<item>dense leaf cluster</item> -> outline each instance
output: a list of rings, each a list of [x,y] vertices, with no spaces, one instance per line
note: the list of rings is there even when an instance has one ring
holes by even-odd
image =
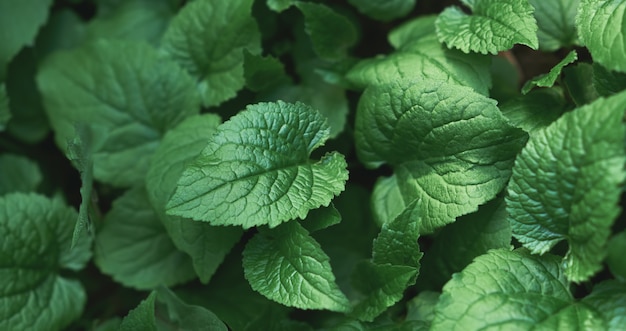
[[[626,229],[619,206],[626,176],[626,91],[626,0],[463,0],[459,2],[400,0],[297,1],[293,0],[50,0],[0,1],[0,330],[531,330],[623,330],[626,320]]]

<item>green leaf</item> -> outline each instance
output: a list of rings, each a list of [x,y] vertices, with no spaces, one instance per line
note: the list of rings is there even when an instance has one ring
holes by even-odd
[[[304,309],[324,309],[333,311],[344,312],[349,309],[348,301],[335,282],[335,277],[332,272],[328,257],[322,250],[320,246],[298,222],[290,222],[274,229],[259,233],[248,242],[243,254],[243,265],[246,277],[253,289],[268,298],[284,305]]]
[[[419,262],[422,256],[417,240],[419,239],[419,227],[421,222],[420,211],[416,206],[421,202],[419,200],[412,203],[397,217],[393,221],[383,224],[381,231],[373,243],[372,262],[376,264],[386,264],[408,266],[413,267],[419,270],[420,266]]]
[[[421,291],[417,296],[412,299],[407,303],[407,307],[406,320],[408,321],[413,320],[418,321],[422,321],[430,323],[434,320],[435,316],[435,307],[439,300],[440,294],[441,293],[429,291]]]
[[[486,254],[478,257],[460,273],[455,275],[443,288],[443,292],[435,309],[436,315],[432,325],[432,331],[447,330],[511,329],[520,330],[534,330],[577,329],[604,330],[600,313],[594,309],[590,309],[585,305],[577,304],[568,290],[569,285],[561,268],[559,258],[552,255],[534,256],[524,250],[509,251],[505,250],[491,250]]]
[[[72,140],[68,141],[67,152],[68,159],[73,162],[80,174],[82,185],[80,189],[81,199],[81,203],[79,208],[78,217],[74,229],[72,240],[72,247],[76,246],[84,230],[91,236],[91,227],[92,223],[90,218],[93,186],[93,170],[92,147],[93,138],[91,128],[84,123],[80,123],[75,126],[76,135]]]
[[[153,290],[146,299],[142,300],[138,306],[129,312],[127,316],[122,321],[119,327],[119,331],[133,331],[137,330],[148,331],[157,331],[156,318],[154,313],[155,309],[155,304],[157,293]]]
[[[334,11],[328,6],[321,4],[306,2],[296,2],[296,7],[303,13],[305,20],[305,31],[310,37],[315,51],[322,59],[331,60],[339,60],[347,57],[347,52],[358,40],[357,30],[353,23],[346,17]]]
[[[580,0],[576,21],[579,36],[584,46],[588,48],[594,61],[611,70],[626,72],[626,63],[623,59],[623,56],[626,51],[626,27],[623,23],[626,12],[626,0]]]
[[[240,225],[246,228],[267,224],[272,227],[297,217],[304,219],[309,210],[328,205],[334,196],[343,191],[348,175],[343,155],[336,152],[327,154],[318,161],[309,159],[311,152],[323,144],[329,135],[329,127],[320,114],[312,108],[300,103],[292,104],[280,102],[274,103],[261,103],[252,105],[220,126],[200,156],[186,168],[178,182],[178,187],[166,206],[168,214],[186,217],[208,222],[214,225]]]
[[[462,0],[461,2],[472,10],[472,15],[465,14],[461,8],[455,6],[449,7],[439,14],[436,24],[438,39],[451,48],[457,48],[466,53],[472,52],[497,54],[497,52],[511,49],[514,44],[523,44],[537,50],[539,44],[537,34],[537,23],[533,15],[534,9],[527,0]]]
[[[599,283],[594,287],[592,293],[581,300],[583,304],[588,305],[597,312],[601,314],[606,324],[603,326],[602,330],[617,331],[623,329],[624,325],[626,325],[626,316],[624,313],[624,307],[626,307],[626,283],[610,280]]]
[[[255,92],[271,89],[279,86],[291,83],[291,79],[285,72],[283,64],[277,59],[271,56],[263,57],[260,55],[254,55],[247,51],[244,51],[244,74],[246,82],[246,87]]]
[[[6,85],[3,81],[0,85],[0,132],[4,131],[8,122],[11,118],[11,115],[9,107],[9,97],[6,89]]]
[[[522,88],[522,93],[526,94],[535,87],[552,87],[560,75],[563,68],[569,64],[574,63],[577,59],[577,54],[575,50],[573,50],[549,71],[549,73],[543,74],[536,77],[526,82]]]
[[[604,96],[609,96],[617,93],[626,89],[626,73],[623,73],[609,70],[597,63],[593,63],[593,85],[597,91],[599,95]]]
[[[295,1],[296,0],[267,0],[267,6],[272,10],[277,12],[281,12],[287,9],[293,5]]]
[[[458,218],[456,222],[445,227],[434,236],[432,246],[427,250],[423,259],[419,283],[422,286],[426,285],[433,289],[440,289],[453,274],[462,270],[475,258],[486,253],[491,249],[510,248],[512,232],[508,221],[503,199],[498,198],[484,205],[480,206],[477,212]]]
[[[192,79],[174,63],[160,58],[155,50],[147,44],[133,42],[100,40],[73,51],[56,53],[43,64],[37,79],[54,132],[58,147],[65,148],[66,142],[74,136],[74,123],[89,123],[93,130],[93,158],[95,179],[117,186],[126,186],[143,183],[151,155],[157,147],[162,135],[185,118],[199,112],[199,102]]]
[[[340,223],[342,218],[339,212],[332,203],[327,207],[321,207],[310,211],[306,218],[300,224],[310,233],[318,231]]]
[[[192,259],[194,268],[202,283],[207,283],[232,247],[239,239],[242,233],[241,228],[227,227],[216,227],[204,222],[198,222],[180,217],[167,215],[165,211],[165,205],[176,188],[176,184],[185,166],[198,156],[206,145],[206,141],[214,134],[221,121],[218,116],[211,114],[205,114],[188,118],[166,134],[155,153],[146,177],[146,186],[150,201],[154,209],[161,220],[174,244],[178,249],[188,254]]]
[[[405,201],[396,177],[395,175],[388,177],[380,177],[375,184],[372,194],[371,203],[375,221],[380,227],[384,224],[393,220],[403,211],[410,202]]]
[[[402,298],[407,287],[414,284],[419,270],[410,266],[383,264],[378,264],[368,261],[364,261],[358,265],[354,273],[353,283],[356,289],[363,293],[364,297],[357,302],[349,314],[363,321],[372,321],[389,307],[396,303]]]
[[[23,192],[25,193],[35,191],[40,184],[43,178],[41,171],[36,163],[25,157],[12,154],[0,154],[0,174],[2,174],[2,179],[0,182],[0,196],[13,192]]]
[[[360,160],[370,167],[376,167],[386,162],[393,167],[397,184],[405,202],[421,199],[422,218],[421,233],[431,232],[436,228],[452,222],[456,217],[475,211],[479,205],[491,200],[508,182],[515,155],[526,140],[526,135],[520,130],[510,126],[497,108],[495,101],[474,92],[469,88],[432,80],[410,81],[405,80],[385,85],[373,86],[365,90],[360,100],[356,117],[355,134],[357,153]]]
[[[170,5],[169,0],[132,0],[122,2],[111,11],[97,17],[89,22],[86,31],[86,40],[109,39],[122,39],[138,41],[146,41],[152,44],[158,44],[171,19],[174,15],[174,8]]]
[[[563,73],[563,82],[567,90],[569,95],[573,100],[577,106],[581,106],[590,103],[598,98],[599,95],[593,84],[593,78],[594,74],[592,65],[588,63],[578,63],[578,64],[564,68]]]
[[[198,80],[198,89],[204,106],[216,106],[229,99],[233,98],[239,90],[245,86],[244,70],[244,58],[243,51],[247,50],[255,54],[260,51],[260,33],[254,19],[251,15],[252,0],[236,0],[228,1],[198,0],[189,3],[173,18],[163,38],[161,47],[165,54],[176,61]]]
[[[513,57],[512,59],[512,53],[505,53],[501,56],[492,57],[492,63],[490,69],[492,80],[492,87],[489,92],[489,97],[496,100],[500,103],[508,101],[519,96],[519,88],[521,72],[519,65]]]
[[[626,280],[626,262],[623,257],[623,254],[626,250],[626,231],[622,231],[612,237],[608,243],[607,248],[607,252],[606,262],[612,274],[618,279],[622,280],[622,281]]]
[[[102,227],[96,235],[95,262],[101,271],[126,286],[141,289],[152,289],[161,285],[170,286],[185,282],[195,277],[195,275],[190,258],[184,253],[177,250],[150,204],[146,191],[143,187],[136,187],[128,191],[113,202],[113,208],[106,216]]]
[[[5,73],[5,67],[10,61],[24,46],[32,44],[39,29],[46,21],[48,17],[48,13],[52,0],[25,0],[21,1],[0,1],[0,39],[2,42],[0,45],[0,80],[3,80]]]
[[[184,302],[168,289],[161,287],[156,291],[157,295],[156,309],[159,316],[157,320],[158,326],[162,326],[158,329],[163,329],[163,327],[174,328],[177,330],[203,330],[228,331],[226,325],[212,312],[202,307],[188,304]]]
[[[435,15],[429,15],[416,18],[406,22],[391,31],[388,36],[389,43],[396,49],[401,50],[404,48],[420,42],[420,40],[427,38],[430,39],[436,34],[435,22],[438,17]]]
[[[545,128],[561,116],[566,109],[566,103],[563,92],[560,88],[546,88],[534,90],[527,94],[508,101],[500,106],[502,113],[510,122],[513,125],[521,128],[527,132],[533,132],[539,129]]]
[[[51,14],[46,24],[42,27],[37,36],[35,43],[35,52],[39,59],[42,59],[54,52],[59,50],[70,49],[78,46],[84,41],[86,30],[86,24],[78,14],[70,8],[56,8]]]
[[[554,0],[550,1],[540,0],[527,0],[535,9],[534,15],[537,21],[538,29],[537,33],[539,41],[539,48],[544,51],[554,51],[560,48],[567,47],[577,44],[578,40],[576,29],[576,15],[580,0]]]
[[[584,281],[600,269],[612,223],[619,213],[618,202],[622,191],[620,185],[626,176],[623,168],[626,157],[624,149],[625,129],[622,124],[626,92],[606,99],[601,98],[589,105],[578,108],[566,114],[546,128],[534,132],[529,141],[516,160],[508,190],[507,205],[514,236],[534,253],[544,254],[560,241],[566,240],[570,246],[565,258],[567,279],[577,282]]]
[[[415,6],[417,0],[390,0],[386,1],[366,0],[347,0],[350,4],[357,8],[358,11],[365,15],[380,21],[390,21],[405,16],[411,12]]]
[[[76,210],[66,206],[58,199],[53,200],[43,196],[34,194],[12,193],[0,197],[0,229],[1,245],[0,267],[2,271],[3,285],[0,290],[0,330],[61,330],[81,316],[86,300],[86,293],[79,281],[62,276],[61,273],[81,270],[89,260],[91,255],[89,240],[82,241],[78,247],[70,249],[73,225],[77,217]]]

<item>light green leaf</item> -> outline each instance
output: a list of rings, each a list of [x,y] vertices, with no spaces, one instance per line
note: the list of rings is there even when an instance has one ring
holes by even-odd
[[[599,95],[604,96],[609,96],[617,93],[626,89],[626,73],[611,71],[607,69],[598,63],[594,63],[592,67],[593,67],[593,85],[597,91]]]
[[[419,270],[420,266],[419,262],[423,255],[420,251],[418,242],[419,236],[419,229],[421,221],[420,210],[416,207],[421,201],[416,201],[412,203],[397,217],[393,221],[383,224],[381,231],[373,243],[372,262],[376,264],[386,264],[408,266],[415,268]]]
[[[535,87],[552,87],[560,75],[563,68],[569,64],[574,63],[577,59],[577,54],[575,50],[573,50],[549,71],[549,73],[543,74],[536,77],[526,82],[522,88],[522,94],[526,94]]]
[[[423,258],[419,284],[434,289],[440,289],[453,274],[460,271],[471,263],[473,259],[485,253],[491,249],[510,248],[512,232],[508,221],[503,199],[497,198],[484,205],[480,206],[477,212],[458,218],[456,222],[445,227],[433,237],[433,243],[426,252]]]
[[[436,24],[438,39],[451,48],[457,48],[466,53],[475,52],[486,54],[490,53],[495,55],[500,51],[504,51],[512,48],[514,44],[523,44],[537,50],[539,44],[537,34],[537,23],[533,15],[534,8],[525,0],[461,0],[462,3],[471,9],[472,15],[465,14],[462,9],[455,6],[449,7],[439,14]]]
[[[588,63],[577,63],[576,65],[570,66],[563,69],[563,82],[569,93],[568,93],[578,107],[590,103],[598,98],[599,95],[593,84],[593,78],[594,74],[592,65]]]
[[[170,4],[169,0],[131,0],[122,2],[111,11],[97,17],[89,22],[86,31],[86,40],[109,39],[124,39],[138,41],[146,41],[152,44],[157,44],[167,27],[171,18],[174,16],[175,10]]]
[[[396,303],[402,298],[407,287],[414,284],[419,270],[410,266],[383,264],[378,264],[368,261],[364,261],[358,265],[354,273],[353,283],[355,288],[363,294],[364,298],[360,300],[354,305],[350,315],[356,317],[360,320],[365,321],[372,321],[389,307]]]
[[[244,51],[244,74],[247,88],[255,92],[266,90],[291,83],[291,79],[285,72],[283,64],[277,59],[271,56],[263,57],[259,55],[252,54],[248,51]]]
[[[388,36],[388,41],[395,49],[400,50],[419,42],[420,40],[428,38],[429,39],[433,37],[436,33],[435,22],[438,16],[434,15],[428,15],[426,16],[421,16],[406,22],[391,31]]]
[[[566,102],[561,88],[546,88],[534,90],[527,94],[508,101],[500,106],[502,113],[510,122],[513,125],[521,128],[527,132],[533,132],[539,129],[545,128],[561,116],[566,109]]]
[[[155,312],[155,302],[157,294],[154,290],[146,299],[142,300],[138,306],[129,312],[127,316],[122,321],[119,327],[119,331],[134,331],[138,330],[145,331],[157,331]]]
[[[223,331],[229,330],[220,319],[212,312],[202,307],[188,304],[184,302],[168,289],[161,287],[156,291],[157,295],[156,309],[159,316],[156,320],[159,327],[158,329],[164,329],[164,327],[179,330],[200,330]]]
[[[460,273],[455,275],[444,287],[438,304],[435,309],[436,315],[432,325],[432,331],[495,329],[506,330],[510,329],[519,330],[606,330],[604,321],[599,311],[584,304],[576,303],[568,289],[569,285],[562,270],[559,258],[553,255],[535,256],[524,250],[509,251],[505,250],[491,250],[486,254],[478,257]]]
[[[195,277],[191,259],[184,253],[177,250],[150,204],[146,191],[143,187],[136,187],[128,191],[113,202],[113,208],[106,216],[102,227],[96,235],[96,240],[94,261],[101,271],[126,286],[141,289],[153,289],[161,285],[170,286],[182,283]]]
[[[273,229],[259,233],[247,243],[243,256],[243,265],[246,277],[253,289],[268,298],[284,305],[304,309],[322,309],[341,312],[346,312],[349,308],[348,300],[335,283],[335,277],[332,272],[328,257],[322,250],[320,246],[298,222],[290,222]]]
[[[430,323],[434,320],[435,316],[435,307],[439,300],[440,294],[441,293],[429,291],[421,291],[417,296],[412,299],[407,303],[407,307],[406,320],[424,321],[425,322]]]
[[[477,210],[478,206],[492,199],[507,184],[515,156],[526,140],[524,132],[509,125],[496,106],[496,102],[474,92],[469,88],[437,81],[423,80],[417,82],[404,81],[367,88],[360,100],[356,117],[355,136],[357,151],[360,160],[370,167],[376,167],[384,163],[392,165],[404,202],[421,199],[419,206],[422,210],[421,232],[426,233],[453,221],[457,217]]]
[[[626,283],[609,280],[595,285],[591,294],[581,300],[582,303],[588,306],[601,314],[606,324],[602,329],[610,331],[618,331],[623,329],[626,324],[626,316],[625,312],[626,302]]]
[[[371,202],[374,219],[380,227],[384,224],[393,220],[403,211],[410,202],[405,201],[396,177],[393,175],[389,177],[379,177],[375,185],[372,193]]]
[[[626,282],[626,261],[623,255],[626,250],[626,231],[622,231],[612,237],[608,243],[607,248],[608,254],[607,252],[606,262],[611,272],[616,278]]]
[[[93,128],[93,158],[95,178],[117,186],[126,186],[142,183],[149,164],[151,155],[157,147],[162,135],[185,118],[199,112],[199,102],[192,79],[174,63],[160,58],[155,50],[147,44],[133,42],[101,40],[76,50],[56,53],[43,64],[37,79],[54,132],[58,147],[65,148],[66,142],[74,136],[74,123],[89,123]]]
[[[0,273],[3,285],[0,289],[0,330],[62,330],[81,315],[86,301],[86,293],[79,281],[60,275],[69,271],[77,271],[83,268],[91,257],[90,240],[84,240],[75,249],[70,249],[73,225],[77,217],[76,210],[66,206],[58,199],[53,200],[43,196],[34,194],[13,193],[0,197],[0,234],[1,240]]]
[[[267,4],[270,9],[277,12],[281,12],[292,6],[294,4],[295,0],[267,0]]]
[[[417,0],[389,0],[385,1],[367,0],[347,0],[350,4],[357,8],[357,10],[363,14],[380,21],[388,21],[405,16],[411,12],[415,6]]]
[[[340,223],[342,218],[339,212],[332,203],[327,207],[321,207],[310,211],[306,218],[300,224],[310,233],[316,232]]]
[[[0,132],[4,131],[8,122],[11,118],[11,115],[9,107],[9,97],[6,89],[6,85],[3,81],[0,85]]]
[[[358,40],[357,30],[353,23],[346,17],[334,11],[326,5],[308,2],[296,2],[296,7],[303,13],[305,20],[305,31],[310,37],[315,51],[322,59],[331,60],[340,60],[346,57],[348,51]]]
[[[534,253],[544,254],[560,241],[567,240],[570,249],[565,257],[567,279],[579,282],[587,279],[600,269],[612,223],[619,213],[618,202],[622,191],[620,185],[626,176],[624,169],[626,158],[624,150],[625,129],[622,124],[626,93],[621,93],[606,99],[601,99],[566,114],[546,128],[534,132],[529,141],[516,160],[508,190],[507,205],[514,236]]]
[[[37,164],[25,157],[12,154],[0,154],[0,174],[2,175],[2,179],[0,182],[0,196],[13,192],[21,192],[25,193],[35,191],[41,182],[43,178],[42,174]]]
[[[624,24],[624,17],[626,13],[626,0],[580,0],[576,21],[579,36],[584,46],[588,48],[594,61],[611,70],[626,72],[626,63],[623,56],[626,52],[626,27]]]
[[[167,215],[165,211],[165,205],[175,189],[178,180],[186,165],[199,155],[221,121],[218,116],[211,114],[205,114],[188,118],[166,134],[162,142],[156,151],[146,177],[146,186],[150,201],[154,209],[161,220],[174,244],[178,249],[188,254],[192,258],[194,269],[202,282],[207,283],[232,247],[239,239],[242,233],[241,228],[229,227],[216,227],[204,222],[198,222],[180,217]]]
[[[0,1],[0,40],[3,40],[0,44],[0,80],[5,79],[5,70],[6,66],[15,55],[19,52],[21,48],[32,43],[40,27],[47,21],[49,8],[53,0],[23,0],[21,1]]]
[[[233,98],[240,89],[244,87],[245,83],[243,64],[244,60],[243,50],[247,50],[255,54],[260,52],[260,33],[254,19],[251,15],[252,0],[234,0],[230,1],[210,0],[199,0],[188,3],[173,19],[163,37],[161,47],[165,54],[176,61],[198,80],[198,89],[204,106],[216,106],[229,99]]]
[[[576,14],[580,0],[553,0],[549,1],[541,0],[527,0],[535,9],[534,16],[537,21],[538,29],[537,33],[539,41],[539,48],[544,51],[554,51],[563,47],[569,47],[578,43],[576,29]]]
[[[291,104],[280,102],[274,103],[261,103],[252,105],[220,126],[201,155],[185,169],[178,183],[178,187],[167,204],[167,213],[203,221],[216,225],[240,225],[246,228],[267,224],[272,227],[297,217],[304,219],[309,210],[328,205],[334,196],[343,191],[348,175],[344,156],[336,152],[327,154],[318,161],[309,159],[311,152],[323,144],[329,135],[329,126],[317,111],[301,103]]]
[[[72,140],[68,141],[67,150],[67,156],[69,160],[73,162],[80,174],[82,184],[80,189],[81,199],[81,203],[79,208],[78,217],[74,229],[72,240],[72,247],[76,246],[84,230],[89,235],[93,235],[91,228],[92,223],[90,217],[92,199],[93,183],[93,170],[92,147],[93,138],[91,128],[84,123],[80,123],[75,125],[75,136]]]

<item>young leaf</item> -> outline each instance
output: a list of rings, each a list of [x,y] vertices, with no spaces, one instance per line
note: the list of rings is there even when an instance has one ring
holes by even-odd
[[[81,201],[78,214],[78,218],[75,225],[72,240],[72,247],[76,246],[84,230],[91,236],[91,221],[90,217],[93,186],[93,181],[92,138],[92,132],[90,127],[83,123],[78,123],[75,127],[76,136],[72,140],[68,141],[67,152],[68,159],[72,161],[80,174],[82,186],[80,187]]]
[[[606,263],[614,276],[618,279],[623,281],[626,280],[626,262],[623,257],[623,254],[626,250],[626,230],[616,234],[612,237],[608,243],[607,248],[608,254],[607,252]]]
[[[199,112],[199,102],[192,79],[174,63],[160,58],[156,50],[144,43],[100,40],[75,50],[55,53],[41,67],[37,80],[44,97],[44,103],[55,133],[56,144],[64,150],[68,140],[74,136],[74,123],[87,123],[93,126],[93,152],[94,178],[118,186],[127,186],[143,182],[151,156],[165,131],[174,126],[187,117]]]
[[[540,75],[526,82],[522,88],[522,94],[526,94],[535,87],[552,87],[557,79],[560,75],[563,68],[569,64],[574,63],[577,59],[577,54],[575,50],[572,51],[549,71],[549,73]]]
[[[322,250],[320,246],[298,222],[289,222],[274,229],[259,233],[249,241],[243,253],[243,265],[246,277],[253,289],[268,298],[284,305],[304,309],[324,309],[333,311],[344,312],[349,309],[348,300],[335,283],[335,278],[332,272],[328,257]]]
[[[122,321],[119,327],[119,331],[133,331],[137,330],[148,331],[157,331],[156,318],[154,313],[155,309],[155,302],[157,293],[153,290],[148,297],[140,302],[138,306],[130,311],[126,317]]]
[[[406,47],[409,47],[425,38],[431,39],[436,33],[435,22],[438,16],[434,15],[429,15],[416,18],[404,23],[390,32],[388,38],[389,43],[397,50],[402,50]]]
[[[486,254],[478,257],[460,273],[455,275],[443,288],[443,292],[435,309],[436,315],[432,325],[433,331],[444,330],[512,329],[520,330],[543,329],[584,329],[605,330],[600,312],[583,304],[576,303],[568,290],[568,284],[561,268],[559,258],[553,255],[535,256],[524,250],[509,251],[505,250],[491,250]]]
[[[146,191],[142,186],[130,190],[113,202],[113,208],[106,216],[101,229],[96,235],[96,240],[94,261],[101,271],[126,286],[141,289],[154,289],[160,285],[169,286],[182,283],[196,277],[190,258],[184,253],[177,250],[150,204]]]
[[[351,21],[344,16],[334,11],[325,5],[321,4],[306,2],[296,2],[296,7],[303,13],[305,20],[305,31],[310,36],[313,46],[313,48],[320,58],[330,60],[339,60],[347,57],[347,52],[357,41],[357,30]]]
[[[247,50],[257,54],[260,50],[260,33],[254,19],[251,15],[252,0],[235,0],[229,1],[199,0],[188,3],[172,20],[163,37],[161,46],[164,53],[176,61],[198,80],[198,89],[204,106],[216,106],[233,97],[245,84],[243,67],[244,59],[243,51]]]
[[[79,281],[60,275],[67,270],[76,271],[82,269],[91,257],[91,240],[83,240],[75,249],[70,249],[73,225],[77,217],[76,210],[66,206],[58,199],[53,200],[43,196],[34,194],[12,193],[0,197],[0,235],[2,239],[0,261],[3,285],[0,289],[0,330],[62,330],[81,315],[86,301],[86,293]]]
[[[562,89],[556,87],[554,88],[536,89],[527,94],[508,101],[500,106],[503,115],[509,120],[511,124],[524,130],[530,133],[548,126],[562,115],[566,109],[566,103]]]
[[[471,9],[472,15],[465,14],[462,9],[455,6],[449,7],[439,14],[436,24],[438,39],[451,48],[457,48],[466,53],[472,52],[497,54],[497,52],[511,49],[514,44],[524,44],[534,49],[538,49],[537,23],[533,15],[534,8],[525,0],[462,0],[461,2]]]
[[[6,88],[6,85],[3,81],[0,85],[0,132],[4,131],[8,122],[11,118],[11,114],[9,108],[9,99]]]
[[[384,224],[393,220],[403,211],[410,202],[406,202],[398,184],[397,177],[394,175],[389,177],[381,177],[377,180],[372,193],[371,202],[374,219],[380,227]]]
[[[415,6],[417,0],[389,0],[385,1],[367,0],[347,0],[350,4],[357,8],[357,10],[363,14],[380,21],[390,21],[405,16],[411,12]]]
[[[19,52],[21,48],[32,43],[40,27],[46,22],[52,0],[26,0],[22,1],[4,1],[0,2],[0,39],[2,42],[0,45],[0,80],[4,80],[6,66],[13,57]]]
[[[312,233],[329,227],[337,224],[341,222],[341,215],[332,203],[327,207],[321,207],[310,211],[306,218],[300,224],[310,233]]]
[[[612,223],[619,212],[618,202],[622,191],[620,185],[626,176],[624,165],[626,158],[624,148],[625,130],[622,122],[626,93],[622,93],[606,99],[601,99],[566,114],[546,128],[535,132],[516,160],[508,190],[507,205],[514,236],[534,253],[544,254],[560,241],[565,240],[569,243],[569,251],[565,257],[567,279],[577,282],[584,281],[600,269]]]
[[[607,69],[598,63],[593,63],[593,85],[600,96],[609,96],[617,93],[626,89],[626,73],[611,71]]]
[[[176,188],[177,181],[186,165],[199,155],[206,145],[206,141],[214,134],[221,121],[218,116],[211,114],[206,114],[188,118],[166,134],[156,151],[146,177],[146,186],[151,203],[173,242],[178,249],[188,254],[192,259],[194,268],[202,283],[207,283],[232,247],[239,239],[242,233],[241,228],[229,227],[215,227],[208,224],[165,214],[165,205]]]
[[[267,4],[270,9],[277,12],[281,12],[287,9],[293,5],[296,0],[267,0]]]
[[[544,51],[554,51],[563,47],[568,47],[576,44],[578,39],[576,31],[576,15],[580,0],[554,0],[550,1],[540,0],[527,0],[535,9],[534,15],[537,21],[538,29],[539,48]]]
[[[626,0],[580,0],[576,21],[579,35],[583,45],[587,47],[591,54],[594,61],[602,65],[608,69],[626,72],[626,61],[624,61],[624,54],[626,51],[626,27],[623,23],[626,12]]]
[[[420,251],[418,242],[419,236],[419,227],[421,222],[420,211],[416,206],[421,202],[419,200],[412,203],[397,217],[393,221],[383,224],[381,231],[373,243],[372,262],[376,264],[386,264],[408,266],[415,268],[419,270],[420,266],[419,262],[423,254]]]
[[[23,192],[25,193],[35,191],[40,184],[43,178],[41,171],[36,163],[22,156],[11,154],[2,154],[0,157],[0,174],[3,174],[2,179],[0,182],[0,196],[13,192]]]
[[[286,75],[283,64],[277,59],[271,56],[263,57],[244,50],[244,74],[247,88],[255,92],[266,90],[282,85],[291,83],[290,77]]]
[[[228,331],[226,325],[212,312],[202,307],[188,304],[184,302],[179,298],[170,290],[161,286],[156,292],[157,294],[156,309],[159,316],[157,320],[157,324],[163,324],[170,328],[175,326],[177,330],[203,330]]]
[[[474,92],[466,87],[430,80],[410,81],[404,80],[395,83],[369,87],[364,93],[359,102],[356,118],[355,135],[358,156],[367,166],[376,167],[386,162],[394,167],[395,177],[404,201],[422,200],[419,206],[423,211],[422,232],[431,232],[436,228],[452,222],[456,217],[475,211],[479,205],[493,198],[507,184],[515,155],[527,139],[522,130],[511,127],[497,108],[494,101]]]
[[[300,103],[291,104],[280,102],[274,103],[261,103],[252,105],[220,126],[201,155],[185,169],[178,183],[178,187],[167,204],[167,213],[208,222],[215,225],[240,225],[246,228],[267,224],[272,227],[297,217],[304,219],[309,210],[328,205],[334,196],[343,191],[348,175],[344,156],[336,152],[326,154],[318,162],[309,158],[312,151],[323,144],[329,135],[329,126],[319,113],[310,107]]]

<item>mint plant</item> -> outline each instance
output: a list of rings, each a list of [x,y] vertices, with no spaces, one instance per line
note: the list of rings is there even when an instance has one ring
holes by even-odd
[[[626,226],[621,208],[625,178],[626,43],[625,0],[463,0],[459,1],[287,0],[61,0],[0,2],[0,220],[1,251],[0,330],[496,330],[622,330],[626,324]]]

